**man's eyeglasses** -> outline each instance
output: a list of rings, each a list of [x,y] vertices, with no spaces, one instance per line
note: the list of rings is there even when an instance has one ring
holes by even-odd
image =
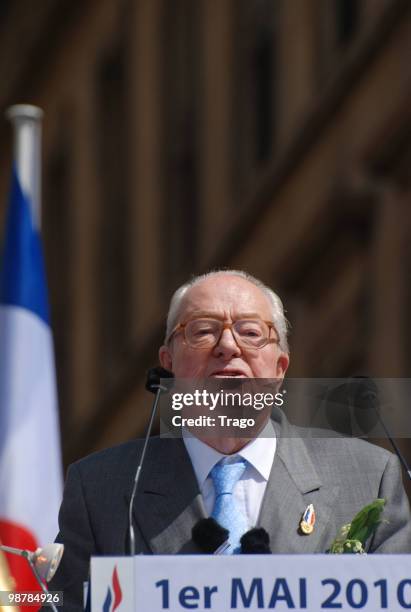
[[[279,343],[278,338],[270,338],[272,328],[275,331],[274,323],[257,319],[241,319],[231,323],[225,323],[221,320],[210,318],[199,318],[190,320],[185,323],[178,324],[171,333],[167,342],[170,342],[174,335],[182,331],[184,334],[184,340],[189,347],[196,349],[208,349],[213,348],[218,344],[225,329],[230,329],[238,346],[245,348],[249,348],[260,349],[270,343]]]

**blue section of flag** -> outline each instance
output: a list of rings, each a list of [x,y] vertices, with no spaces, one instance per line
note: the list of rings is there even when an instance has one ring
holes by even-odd
[[[9,207],[6,223],[4,249],[0,274],[0,304],[19,306],[37,314],[45,323],[49,325],[49,311],[45,277],[44,263],[40,237],[33,224],[29,202],[22,190],[15,168],[13,169]]]

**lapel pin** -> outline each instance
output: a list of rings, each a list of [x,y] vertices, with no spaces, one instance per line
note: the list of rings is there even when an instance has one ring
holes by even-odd
[[[306,535],[310,535],[313,532],[316,519],[315,514],[314,508],[313,504],[309,504],[303,514],[299,525],[302,533]]]

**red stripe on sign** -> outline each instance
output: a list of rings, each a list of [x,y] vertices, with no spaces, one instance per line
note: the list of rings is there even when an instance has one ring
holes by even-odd
[[[122,591],[121,589],[117,571],[117,567],[115,567],[113,573],[112,581],[114,594],[114,601],[112,611],[113,612],[117,609],[122,600]]]

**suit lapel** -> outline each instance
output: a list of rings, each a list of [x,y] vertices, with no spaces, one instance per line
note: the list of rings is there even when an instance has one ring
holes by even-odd
[[[275,423],[278,444],[272,469],[261,508],[259,524],[269,533],[272,551],[276,553],[304,553],[325,552],[333,535],[332,519],[333,505],[339,489],[335,486],[325,486],[321,481],[308,453],[304,441],[284,419],[281,427]],[[300,521],[305,510],[311,502],[315,508],[316,520],[313,532],[309,535],[304,535],[299,528]]]
[[[191,539],[191,529],[198,520],[206,516],[202,498],[192,466],[182,440],[176,439],[154,439],[149,447],[150,451],[147,455],[147,461],[144,472],[145,476],[141,483],[133,509],[134,519],[147,546],[154,554],[170,554],[180,552],[193,552],[197,550]]]

